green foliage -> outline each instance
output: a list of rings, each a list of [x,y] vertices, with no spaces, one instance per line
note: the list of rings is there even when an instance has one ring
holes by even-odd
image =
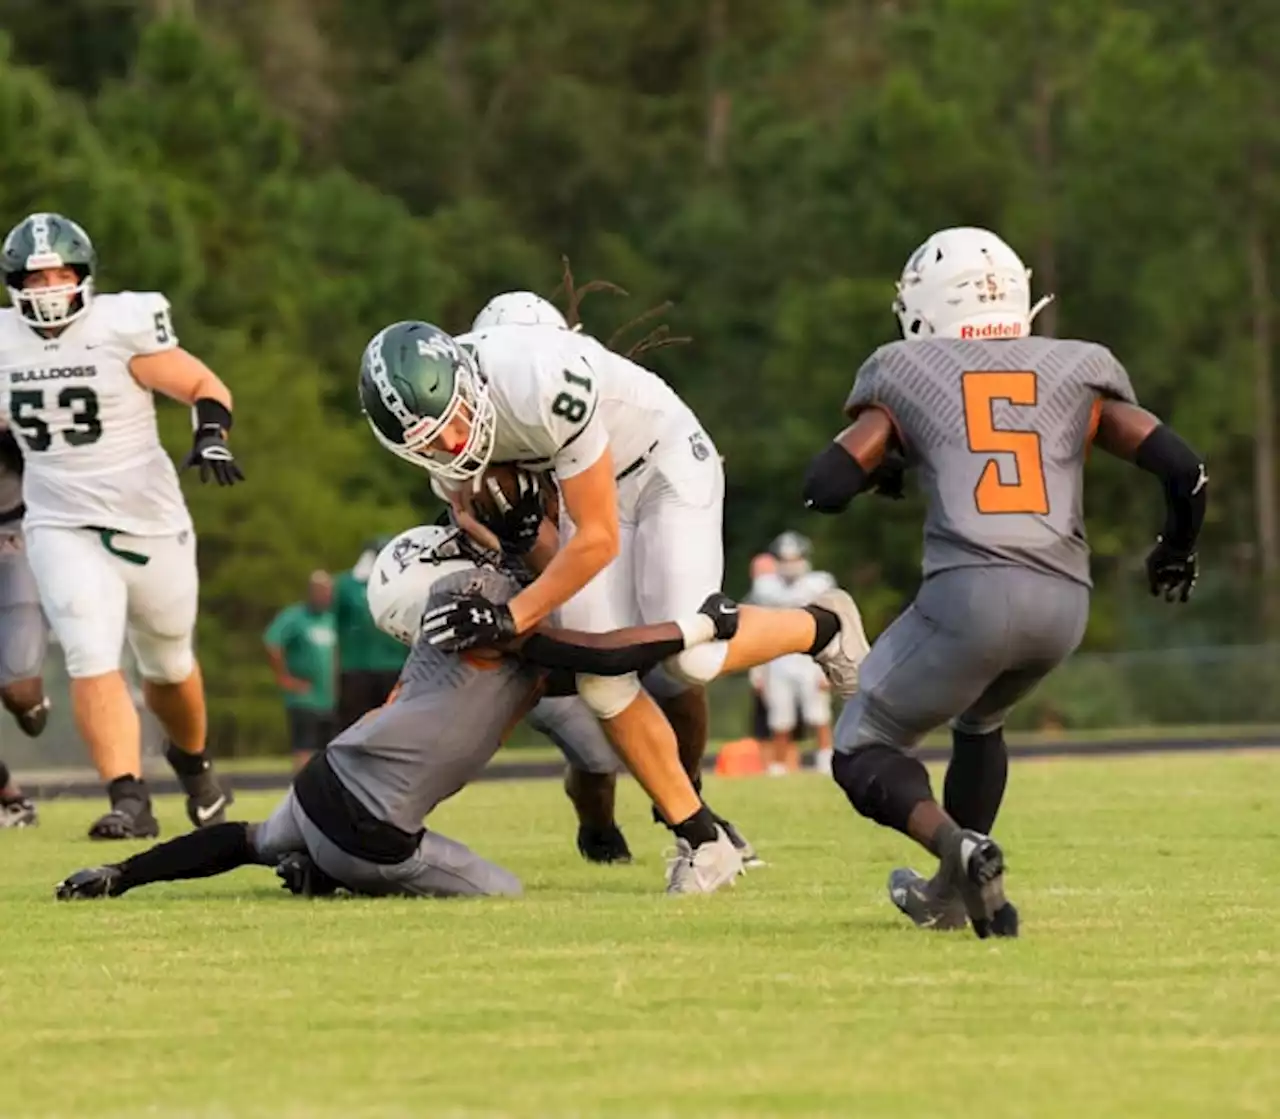
[[[567,253],[580,280],[607,277],[631,295],[588,299],[586,324],[601,337],[667,298],[673,331],[694,340],[650,359],[705,419],[728,464],[729,589],[744,589],[746,559],[783,527],[811,534],[821,563],[858,590],[874,629],[888,622],[917,582],[920,501],[863,501],[845,518],[806,516],[796,494],[806,459],[841,426],[841,406],[862,359],[894,334],[891,285],[907,254],[935,227],[974,222],[1001,229],[1060,296],[1043,321],[1051,331],[1103,340],[1128,364],[1143,400],[1182,429],[1210,460],[1214,480],[1203,601],[1179,612],[1152,605],[1138,585],[1142,553],[1160,521],[1155,485],[1114,461],[1091,465],[1089,507],[1098,589],[1086,645],[1099,649],[1261,638],[1256,572],[1254,325],[1275,299],[1249,283],[1250,235],[1274,274],[1280,211],[1280,113],[1266,44],[1280,19],[1265,0],[1222,6],[1191,0],[937,0],[892,4],[861,0],[697,0],[687,4],[440,0],[280,0],[248,7],[229,0],[61,0],[55,36],[43,4],[12,0],[0,12],[13,45],[0,54],[0,207],[14,219],[34,207],[66,209],[89,229],[101,251],[104,286],[165,290],[185,343],[226,377],[238,399],[235,443],[251,481],[232,493],[189,488],[202,539],[205,587],[201,642],[224,736],[255,746],[275,724],[257,636],[272,610],[298,593],[309,567],[349,563],[363,534],[424,516],[426,478],[376,450],[358,414],[354,375],[367,337],[395,318],[424,317],[459,331],[495,291],[523,286],[551,294]],[[185,416],[165,416],[176,454],[187,440]]]

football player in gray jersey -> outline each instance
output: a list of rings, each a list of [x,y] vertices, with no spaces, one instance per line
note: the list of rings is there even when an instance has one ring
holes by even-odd
[[[0,427],[0,699],[24,734],[36,738],[46,727],[51,702],[44,692],[42,677],[48,630],[28,558],[21,524],[25,509],[22,496],[22,456],[14,435],[5,427]],[[13,781],[6,765],[0,760],[0,828],[32,826],[38,822],[37,808]]]
[[[1199,456],[1174,432],[1138,405],[1127,373],[1107,349],[1092,343],[1030,336],[1032,318],[1047,300],[1030,306],[1029,272],[1011,248],[989,231],[959,227],[935,233],[911,257],[902,276],[895,308],[905,339],[877,349],[859,371],[845,410],[852,423],[813,459],[804,482],[805,505],[822,513],[839,513],[860,491],[900,491],[899,468],[917,468],[928,503],[924,532],[924,581],[915,602],[878,638],[862,667],[862,688],[837,722],[833,775],[858,813],[915,839],[941,861],[932,881],[904,868],[890,875],[891,899],[921,927],[962,928],[967,918],[979,936],[1017,934],[1017,912],[1004,896],[1002,852],[989,837],[1003,796],[1008,766],[1002,727],[1009,710],[1077,647],[1087,620],[1091,581],[1083,515],[1083,465],[1092,444],[1159,478],[1167,517],[1146,565],[1152,595],[1186,602],[1197,579],[1196,541],[1205,513],[1207,474]],[[925,768],[907,751],[944,722],[952,727],[953,750],[941,806],[935,801]]]
[[[55,887],[58,899],[116,896],[150,882],[206,877],[249,864],[275,866],[290,888],[299,893],[331,892],[339,886],[363,895],[518,895],[521,884],[511,873],[423,826],[424,817],[480,774],[508,731],[544,690],[567,690],[578,672],[614,675],[645,671],[665,658],[712,641],[727,641],[726,665],[733,671],[787,652],[808,652],[824,663],[836,687],[855,679],[863,638],[851,600],[793,610],[742,608],[716,593],[690,618],[596,635],[541,627],[522,637],[471,645],[467,652],[447,651],[454,636],[493,626],[494,605],[508,602],[521,588],[520,574],[501,556],[483,551],[456,527],[426,526],[404,532],[383,550],[370,581],[370,605],[381,629],[397,637],[408,631],[415,638],[399,682],[387,704],[341,733],[296,776],[290,791],[266,822],[225,824],[191,832],[116,864],[78,871]],[[742,866],[731,844],[714,845],[731,858],[707,860],[677,825],[675,856],[667,867],[669,893],[706,893],[733,882]]]

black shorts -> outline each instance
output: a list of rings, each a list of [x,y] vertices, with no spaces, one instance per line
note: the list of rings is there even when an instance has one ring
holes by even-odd
[[[340,673],[339,678],[337,715],[338,729],[345,730],[369,711],[384,704],[388,695],[399,679],[399,670],[379,671],[353,670]]]
[[[288,707],[287,711],[291,754],[314,754],[323,749],[335,735],[334,718],[332,712],[293,707]]]

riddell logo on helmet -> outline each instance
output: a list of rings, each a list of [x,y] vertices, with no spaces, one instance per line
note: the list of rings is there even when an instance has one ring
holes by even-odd
[[[979,326],[966,325],[961,327],[959,337],[963,340],[976,340],[1017,338],[1022,336],[1024,332],[1023,323],[989,323]]]

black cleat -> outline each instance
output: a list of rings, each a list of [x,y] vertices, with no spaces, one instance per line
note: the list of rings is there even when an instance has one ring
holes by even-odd
[[[1004,858],[1000,847],[987,836],[967,829],[961,832],[958,842],[943,858],[942,873],[961,898],[976,935],[983,939],[993,936],[1015,938],[1018,934],[1018,916],[1016,908],[1006,899],[1003,886]]]
[[[38,737],[44,730],[47,725],[51,704],[49,697],[45,695],[39,703],[26,711],[15,715],[15,720],[23,733],[32,738]]]
[[[56,885],[55,896],[57,900],[93,899],[119,895],[117,885],[121,874],[120,867],[113,865],[107,865],[79,870]]]
[[[226,822],[226,810],[234,801],[234,796],[230,789],[224,788],[210,762],[206,758],[185,754],[171,742],[166,744],[165,756],[186,793],[186,812],[193,827],[198,828],[212,826]],[[190,772],[194,763],[200,766],[198,771]]]
[[[282,881],[283,888],[296,896],[311,897],[325,897],[334,895],[340,887],[340,883],[320,869],[307,854],[296,852],[284,856],[276,867],[276,874]]]
[[[957,892],[938,880],[927,880],[911,868],[897,868],[889,875],[888,891],[893,904],[919,927],[940,931],[952,931],[965,928],[969,922],[964,903]]]
[[[599,864],[630,864],[633,859],[625,837],[616,824],[604,828],[593,828],[580,825],[577,836],[577,846],[582,857],[588,861]]]
[[[89,830],[89,838],[99,840],[117,840],[157,838],[161,831],[153,813],[149,801],[133,797],[125,797],[116,802],[110,811],[97,820]]]
[[[37,826],[39,822],[36,805],[28,798],[19,796],[7,799],[0,798],[0,829],[11,828],[21,828]]]

